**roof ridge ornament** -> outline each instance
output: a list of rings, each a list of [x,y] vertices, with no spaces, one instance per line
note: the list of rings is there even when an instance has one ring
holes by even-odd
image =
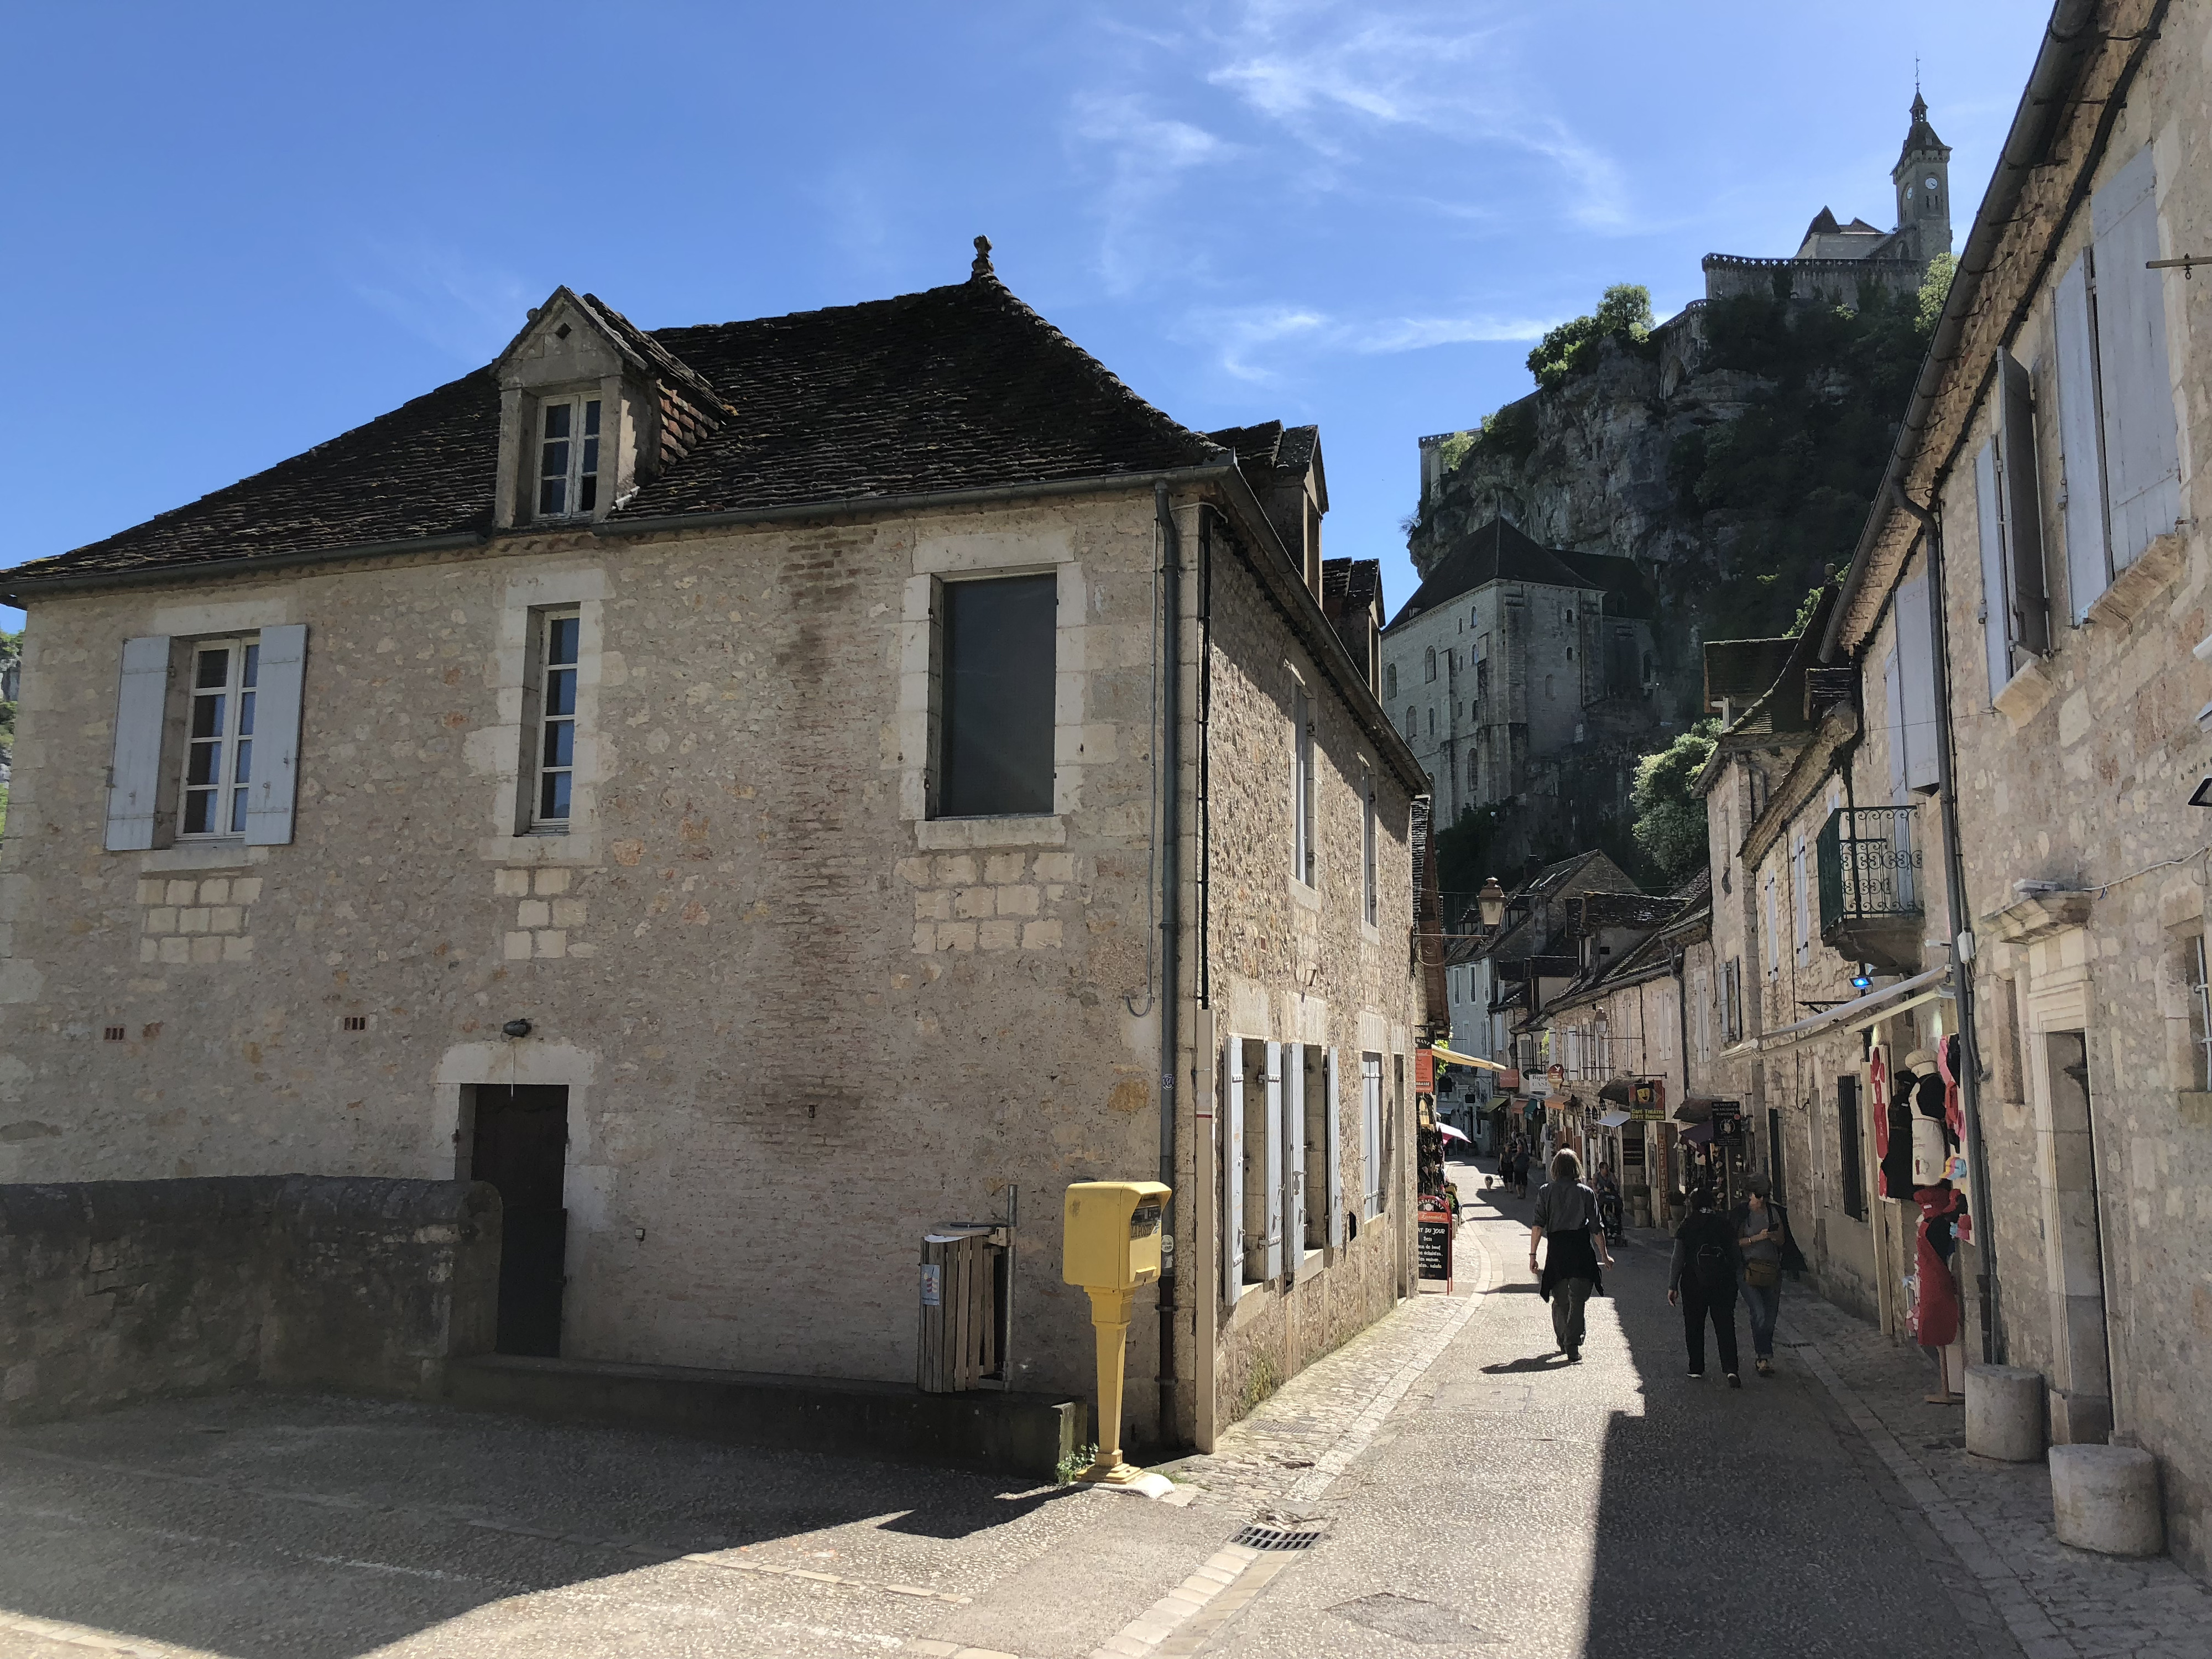
[[[990,258],[992,245],[988,236],[979,234],[973,240],[976,253],[971,267],[971,276],[978,278],[995,276]]]

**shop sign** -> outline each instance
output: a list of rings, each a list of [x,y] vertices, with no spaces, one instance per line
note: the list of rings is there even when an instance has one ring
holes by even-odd
[[[1641,1138],[1622,1139],[1621,1145],[1622,1161],[1624,1167],[1643,1167],[1645,1163],[1645,1152],[1644,1144]]]
[[[1455,1219],[1448,1201],[1441,1198],[1423,1197],[1417,1215],[1417,1269],[1419,1279],[1444,1281],[1449,1291],[1452,1284],[1453,1239]]]

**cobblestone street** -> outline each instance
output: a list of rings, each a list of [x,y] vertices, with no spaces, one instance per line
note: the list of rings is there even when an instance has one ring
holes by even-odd
[[[1525,1202],[1493,1200],[1463,1166],[1459,1295],[1425,1294],[1294,1379],[1203,1455],[1165,1465],[1179,1489],[1165,1504],[1071,1488],[1018,1489],[989,1478],[312,1395],[236,1395],[167,1404],[0,1436],[0,1656],[32,1659],[87,1654],[418,1659],[448,1655],[1018,1656],[1022,1658],[1353,1655],[1701,1656],[1753,1644],[1789,1655],[2186,1658],[2204,1654],[2212,1595],[2170,1561],[2114,1562],[2052,1541],[2044,1472],[1966,1456],[1957,1411],[1926,1406],[1918,1357],[1799,1291],[1785,1298],[1776,1379],[1686,1380],[1660,1234],[1632,1236],[1592,1310],[1585,1362],[1571,1368],[1552,1351],[1548,1314],[1525,1272]],[[1234,1540],[1252,1522],[1318,1535],[1304,1551],[1262,1552]]]

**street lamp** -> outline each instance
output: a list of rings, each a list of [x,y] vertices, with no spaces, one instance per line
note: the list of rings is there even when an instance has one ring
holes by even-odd
[[[1486,930],[1494,930],[1502,924],[1507,896],[1493,874],[1486,879],[1476,896],[1483,925]]]

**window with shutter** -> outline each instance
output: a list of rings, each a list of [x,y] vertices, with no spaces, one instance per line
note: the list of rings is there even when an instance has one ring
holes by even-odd
[[[1304,1044],[1283,1044],[1280,1099],[1283,1152],[1281,1172],[1282,1234],[1285,1263],[1293,1277],[1306,1242],[1307,1049]]]
[[[1984,623],[1990,696],[1992,702],[2012,677],[2010,609],[2008,596],[1996,441],[1990,439],[1978,450],[1975,461],[1976,501],[1982,585],[1981,617]]]
[[[1896,623],[1898,689],[1901,702],[1893,717],[1896,723],[1893,772],[1902,763],[1902,783],[1906,789],[1934,788],[1938,783],[1933,635],[1927,580],[1924,577],[1897,588],[1893,609]]]
[[[2065,543],[2069,616],[2077,626],[2112,579],[2106,535],[2105,472],[2097,385],[2097,344],[2088,294],[2088,254],[2077,258],[2061,278],[2054,295],[2055,371],[2058,404],[2057,431],[2062,469],[2063,532]]]
[[[1270,1041],[1265,1046],[1265,1117],[1262,1153],[1264,1158],[1262,1203],[1264,1217],[1262,1279],[1273,1280],[1281,1274],[1284,1237],[1284,1115],[1283,1044]]]
[[[1345,1243],[1345,1212],[1340,1123],[1340,1094],[1337,1052],[1332,1048],[1327,1052],[1325,1060],[1326,1137],[1326,1243],[1330,1249],[1340,1249]]]
[[[1243,1039],[1231,1037],[1224,1053],[1222,1196],[1220,1209],[1222,1229],[1223,1295],[1225,1306],[1233,1307],[1239,1298],[1245,1278],[1246,1248],[1245,1166],[1245,1077]]]
[[[1382,1152],[1382,1061],[1380,1054],[1365,1054],[1362,1058],[1363,1111],[1361,1127],[1361,1148],[1363,1192],[1362,1216],[1370,1221],[1382,1212],[1383,1179]]]
[[[2027,372],[2008,350],[1998,351],[1998,406],[2007,566],[2009,576],[2014,640],[2027,651],[2041,656],[2049,651],[2049,631],[2032,384]]]
[[[2112,568],[2125,568],[2155,537],[2171,531],[2180,515],[2178,434],[2165,329],[2165,295],[2160,273],[2145,268],[2160,253],[2153,156],[2147,145],[2092,198],[2094,238],[2092,275]]]
[[[1902,804],[1906,797],[1905,726],[1901,672],[1898,653],[1893,650],[1884,657],[1883,668],[1887,714],[1885,736],[1892,802]]]

